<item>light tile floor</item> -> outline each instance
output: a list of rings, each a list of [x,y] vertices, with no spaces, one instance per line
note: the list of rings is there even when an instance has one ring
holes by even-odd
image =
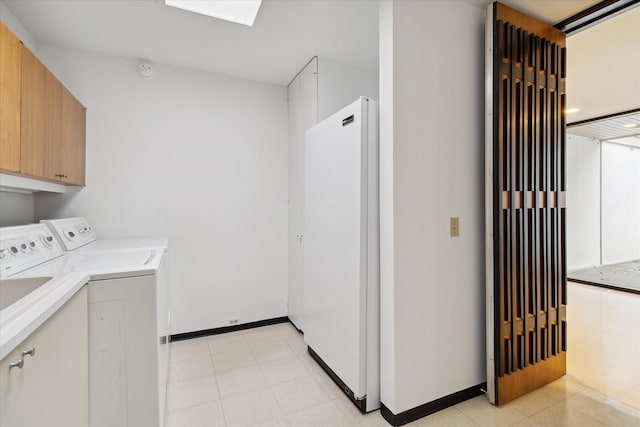
[[[308,354],[301,335],[288,323],[172,343],[172,349],[165,423],[165,427],[236,426],[302,427],[307,426],[330,427],[351,426],[366,427],[389,426],[377,411],[363,416]],[[439,426],[514,426],[525,427],[548,426],[585,426],[640,427],[640,413],[619,404],[567,378],[563,378],[500,408],[490,405],[485,396],[477,397],[409,424],[416,427]]]

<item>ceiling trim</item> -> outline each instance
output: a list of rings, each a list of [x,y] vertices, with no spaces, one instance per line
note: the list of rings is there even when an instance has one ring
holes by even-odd
[[[591,123],[608,119],[622,117],[631,114],[640,113],[640,108],[630,110],[626,111],[607,115],[601,116],[594,118],[588,119],[567,124],[566,127],[568,128],[572,127]]]
[[[288,88],[302,72],[313,60],[318,58],[318,56],[316,55],[314,55],[296,74],[287,85]]]
[[[574,34],[633,8],[640,4],[640,0],[604,0],[599,3],[576,14],[554,25],[554,27],[564,32],[568,35]]]

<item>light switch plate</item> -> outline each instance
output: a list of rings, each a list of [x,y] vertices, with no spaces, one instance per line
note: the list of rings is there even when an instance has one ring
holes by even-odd
[[[451,217],[450,220],[450,236],[453,237],[458,237],[460,232],[459,225],[459,217]]]

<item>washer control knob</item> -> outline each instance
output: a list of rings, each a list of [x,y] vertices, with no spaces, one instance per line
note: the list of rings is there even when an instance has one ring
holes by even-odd
[[[35,249],[36,245],[36,242],[34,241],[30,241],[29,243],[29,247],[33,249]]]
[[[18,253],[18,248],[15,246],[10,247],[10,252],[14,255]]]
[[[20,249],[23,251],[25,251],[27,249],[27,245],[25,243],[21,243],[20,245]]]
[[[44,235],[46,236],[42,236],[41,239],[45,247],[51,248],[53,243],[53,237],[49,235]]]

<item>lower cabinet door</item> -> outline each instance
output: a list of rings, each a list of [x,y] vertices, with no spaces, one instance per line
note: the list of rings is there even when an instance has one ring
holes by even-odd
[[[87,290],[86,286],[81,289],[42,325],[12,352],[0,361],[0,426],[33,426],[64,427],[87,426],[89,422],[88,407],[88,343]],[[8,368],[10,363],[23,359],[23,367]],[[25,351],[33,354],[22,355]]]

